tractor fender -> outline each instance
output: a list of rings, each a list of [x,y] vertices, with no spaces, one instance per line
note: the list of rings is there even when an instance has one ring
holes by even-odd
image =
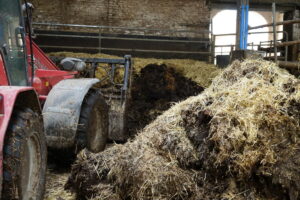
[[[55,149],[68,148],[72,147],[75,143],[75,139],[81,110],[81,106],[86,95],[93,85],[99,82],[99,79],[89,78],[83,79],[66,79],[61,81],[53,87],[48,96],[43,109],[44,126],[47,140],[47,146]]]
[[[15,107],[18,106],[23,106],[31,109],[41,114],[41,110],[39,102],[38,97],[33,87],[28,87],[6,86],[0,86],[0,197],[1,199],[2,184],[3,176],[2,178],[3,172],[3,151],[5,135],[13,112]]]

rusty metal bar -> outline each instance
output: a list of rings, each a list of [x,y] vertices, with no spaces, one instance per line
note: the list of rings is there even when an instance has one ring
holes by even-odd
[[[294,40],[296,41],[291,41],[279,43],[277,43],[277,47],[290,46],[300,44],[300,40]]]
[[[276,27],[277,29],[276,24],[276,4],[274,3],[272,3],[272,12],[273,28],[273,32],[274,48],[274,55],[275,61],[276,63],[278,59],[277,56],[277,51],[278,53],[277,46],[277,32]]]
[[[295,19],[293,20],[288,20],[284,21],[276,22],[275,26],[276,24],[276,26],[283,25],[291,24],[300,23],[300,19]],[[269,23],[267,24],[262,25],[251,27],[249,27],[249,30],[252,30],[261,28],[273,26],[273,23]]]
[[[273,31],[266,31],[262,32],[250,32],[248,33],[249,35],[254,34],[260,34],[273,33]],[[217,34],[213,35],[218,37],[221,36],[233,36],[237,34],[235,33],[228,33],[226,34]],[[277,33],[282,33],[287,34],[287,32],[285,31],[277,31]]]
[[[100,27],[99,29],[98,37],[99,47],[99,53],[101,53],[102,42],[101,29]]]
[[[300,69],[300,63],[298,62],[293,62],[283,61],[279,61],[277,62],[280,67],[288,69]]]

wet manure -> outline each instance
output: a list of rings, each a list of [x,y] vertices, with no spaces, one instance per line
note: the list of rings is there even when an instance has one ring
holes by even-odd
[[[128,102],[127,114],[126,115],[127,125],[126,123],[127,132],[132,136],[134,135],[152,121],[158,116],[171,107],[174,103],[185,99],[191,96],[199,95],[204,89],[195,82],[183,76],[177,72],[174,68],[163,65],[149,64],[142,69],[139,74],[136,74],[133,76],[131,92],[131,97]]]
[[[74,165],[66,187],[76,193],[78,199],[146,200],[155,199],[189,199],[193,200],[206,199],[239,199],[243,200],[272,199],[295,200],[300,199],[300,106],[300,81],[286,71],[279,68],[273,63],[259,60],[247,60],[243,63],[235,62],[213,80],[212,85],[199,95],[178,103],[162,114],[157,119],[147,126],[132,140],[123,145],[119,144],[113,146],[98,154],[94,154],[85,150],[80,153]]]

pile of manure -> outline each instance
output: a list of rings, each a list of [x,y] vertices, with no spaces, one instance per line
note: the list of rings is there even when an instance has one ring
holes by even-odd
[[[134,73],[139,74],[144,67],[150,64],[161,65],[165,65],[173,68],[179,73],[183,76],[192,80],[197,83],[201,86],[206,88],[210,85],[212,80],[221,72],[221,69],[212,64],[209,64],[205,62],[189,59],[166,59],[144,58],[133,58],[134,64]],[[121,57],[111,55],[103,54],[90,54],[84,53],[62,52],[55,52],[47,54],[48,56],[57,57],[64,57],[87,58],[119,58]],[[101,72],[98,73],[101,74]]]
[[[176,72],[189,79],[190,79],[195,82],[199,85],[206,88],[209,87],[212,81],[217,75],[221,73],[222,70],[216,66],[212,64],[206,63],[206,62],[189,59],[170,59],[140,58],[134,58],[134,67],[136,71],[136,73],[139,73],[143,68],[149,64],[164,65],[168,67],[174,68]]]
[[[131,136],[135,135],[135,133],[143,128],[152,121],[158,116],[171,107],[174,102],[178,102],[191,96],[199,95],[204,89],[195,82],[183,76],[174,69],[163,64],[162,65],[150,64],[141,69],[140,74],[134,74],[133,76],[131,92],[131,97],[128,102],[128,106],[126,116],[126,130],[129,134]]]
[[[130,95],[129,99],[126,103],[125,114],[125,128],[126,136],[131,137],[165,111],[170,108],[173,103],[199,94],[203,91],[203,87],[207,87],[211,82],[212,78],[218,74],[220,70],[213,65],[198,61],[192,60],[169,59],[163,60],[164,59],[142,58],[134,58],[133,71],[132,75]],[[117,58],[114,56],[103,54],[92,54],[63,52],[58,52],[56,53],[50,53],[49,56],[64,57],[91,58],[97,57],[104,58]],[[96,77],[103,81],[97,86],[101,88],[105,88],[109,86],[110,80],[105,78],[109,73],[109,67],[102,63],[100,68],[99,66],[96,71]],[[114,81],[117,83],[123,83],[124,69],[118,68],[115,72],[115,77]],[[111,102],[108,104],[114,107]]]
[[[214,80],[211,86],[198,96],[190,98],[175,105],[142,130],[135,139],[123,145],[119,144],[113,146],[98,154],[94,154],[84,150],[79,155],[73,167],[66,187],[76,193],[78,199],[107,199],[114,200],[129,199],[133,200],[168,199],[248,199],[296,200],[300,198],[300,82],[286,71],[279,68],[271,62],[255,60],[248,60],[242,63],[235,62]]]

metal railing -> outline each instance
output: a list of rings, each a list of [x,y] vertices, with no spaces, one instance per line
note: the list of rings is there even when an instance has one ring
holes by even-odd
[[[277,22],[276,19],[276,4],[275,1],[272,5],[272,19],[273,19],[272,23],[271,23],[249,28],[252,30],[267,27],[273,27],[273,46],[272,44],[274,51],[274,59],[276,63],[277,61],[279,65],[286,68],[295,68],[300,65],[299,64],[298,62],[288,62],[287,59],[288,50],[288,46],[296,45],[300,44],[300,40],[293,41],[289,41],[288,39],[284,42],[279,43],[277,39],[277,32],[276,27],[280,25],[297,24],[299,24],[300,23],[300,19],[296,19],[283,21]],[[285,54],[286,57],[284,62],[280,61],[278,61],[277,54],[278,47],[285,47],[286,50]]]
[[[214,42],[214,48],[221,48],[221,51],[215,51],[214,59],[215,57],[216,59],[216,54],[222,54],[220,55],[226,54],[224,55],[228,54],[229,55],[231,51],[235,49],[236,48],[236,44],[217,45]],[[272,41],[263,41],[258,44],[250,43],[248,43],[248,49],[256,50],[259,49],[261,47],[270,48],[272,47],[274,42]],[[236,33],[230,33],[226,34],[217,34],[213,35],[213,37],[212,41],[217,41],[217,37],[232,36],[236,36]],[[261,32],[251,32],[247,33],[250,35],[263,34],[273,34],[273,31],[263,31]],[[289,40],[288,35],[289,34],[285,31],[277,31],[277,34],[282,33],[284,34],[284,37],[286,42]],[[288,57],[288,48],[287,46],[284,48],[285,50],[284,54],[285,56],[284,60],[287,61]],[[223,48],[230,48],[228,47],[232,48],[228,51],[222,51]],[[253,29],[252,27],[251,29]],[[279,41],[281,41],[280,39]],[[256,47],[257,49],[255,49]]]
[[[211,31],[176,30],[149,28],[123,27],[90,25],[68,24],[46,23],[33,23],[33,28],[38,29],[52,31],[54,32],[36,32],[37,37],[58,38],[71,38],[80,40],[89,39],[94,39],[98,41],[97,45],[93,44],[93,46],[88,47],[80,45],[74,46],[74,44],[61,44],[57,45],[51,44],[46,44],[39,45],[43,48],[56,49],[76,49],[97,51],[100,53],[107,51],[118,52],[125,52],[129,54],[139,53],[174,54],[186,54],[194,56],[207,56],[212,61],[213,49],[211,47],[211,40],[209,39]],[[121,44],[123,42],[133,44],[129,47],[125,46],[104,46],[104,41],[117,41]],[[154,47],[147,46],[146,44],[159,44]],[[145,45],[139,45],[133,46],[138,43],[145,43]],[[76,31],[76,34],[71,33]],[[60,30],[64,30],[64,33]],[[90,33],[92,34],[85,34]]]
[[[196,31],[183,29],[179,30],[152,28],[131,27],[125,27],[113,26],[93,25],[87,25],[73,24],[69,24],[49,23],[43,23],[35,22],[32,24],[36,27],[37,26],[52,28],[58,27],[73,28],[81,28],[90,29],[94,29],[112,30],[134,31],[147,32],[153,32],[172,33],[186,33],[205,34],[209,34],[212,32],[210,31],[204,31],[206,30],[200,31]]]

